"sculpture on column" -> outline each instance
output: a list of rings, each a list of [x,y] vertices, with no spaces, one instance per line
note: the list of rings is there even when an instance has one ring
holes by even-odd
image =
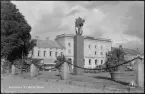
[[[82,28],[85,21],[85,20],[79,17],[80,18],[76,19],[75,26],[76,35],[77,35],[81,36],[83,32]]]

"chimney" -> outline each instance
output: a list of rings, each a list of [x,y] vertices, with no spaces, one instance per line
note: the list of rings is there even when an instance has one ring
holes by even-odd
[[[38,40],[39,38],[39,36],[35,36],[35,39]]]
[[[46,40],[49,40],[49,37],[46,37]]]

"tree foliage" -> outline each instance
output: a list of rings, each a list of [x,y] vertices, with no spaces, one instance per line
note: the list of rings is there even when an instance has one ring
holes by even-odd
[[[106,66],[106,68],[112,67],[117,65],[123,62],[124,60],[124,56],[125,54],[123,50],[118,48],[115,48],[115,49],[107,53],[106,56],[107,59],[105,64]],[[117,71],[118,69],[118,67],[113,68],[107,70],[110,72]]]
[[[1,58],[5,58],[6,60],[13,61],[17,59],[22,58],[22,52],[24,56],[27,56],[32,47],[31,45],[30,47],[32,41],[31,40],[31,34],[30,36],[31,27],[27,22],[24,17],[19,11],[16,7],[17,6],[10,1],[1,1]]]

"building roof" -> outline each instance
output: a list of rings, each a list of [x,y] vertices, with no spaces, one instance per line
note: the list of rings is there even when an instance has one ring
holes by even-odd
[[[97,38],[88,36],[84,36],[84,39],[88,39],[95,40],[104,41],[111,42],[111,39],[101,38]],[[73,34],[62,34],[57,36],[56,37],[56,38],[67,37],[73,37],[75,35]]]
[[[55,41],[49,40],[37,40],[36,45],[37,47],[42,48],[51,48],[64,49],[64,47],[60,45]]]
[[[126,48],[123,48],[123,50],[125,53],[126,54],[135,55],[139,54],[139,52],[135,50]],[[115,48],[116,47],[112,47],[111,50],[114,50]]]

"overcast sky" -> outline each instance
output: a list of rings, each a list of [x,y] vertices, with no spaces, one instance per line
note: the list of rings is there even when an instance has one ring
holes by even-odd
[[[20,11],[25,17],[27,21],[31,26],[32,28],[32,32],[31,30],[32,37],[37,36],[38,36],[42,39],[46,39],[44,38],[49,37],[51,39],[55,38],[56,35],[64,33],[71,34],[75,34],[75,19],[79,17],[85,18],[85,22],[83,28],[83,35],[86,35],[95,37],[99,38],[99,37],[111,39],[114,47],[119,46],[117,45],[122,44],[124,48],[129,48],[134,49],[139,48],[139,50],[143,52],[144,50],[144,1],[12,1],[17,7]]]

